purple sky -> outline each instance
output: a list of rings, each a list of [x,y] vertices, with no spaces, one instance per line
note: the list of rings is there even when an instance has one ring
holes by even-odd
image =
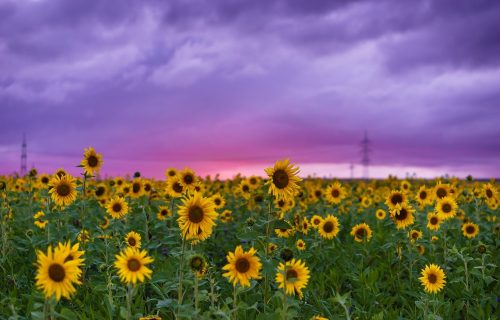
[[[264,168],[280,158],[289,157],[303,168],[303,174],[349,176],[348,163],[356,164],[355,176],[361,174],[359,143],[366,129],[373,143],[372,176],[384,176],[390,172],[402,175],[408,172],[431,176],[447,173],[463,176],[469,173],[483,177],[500,176],[500,2],[475,0],[418,1],[248,0],[203,1],[43,0],[36,1],[2,0],[0,5],[0,173],[6,174],[18,170],[22,133],[26,132],[28,139],[28,166],[34,164],[40,171],[51,172],[59,167],[70,168],[78,163],[85,147],[93,146],[105,156],[104,174],[125,174],[139,170],[149,176],[161,177],[167,167],[191,166],[200,174],[221,172],[228,177],[238,171],[262,174]]]

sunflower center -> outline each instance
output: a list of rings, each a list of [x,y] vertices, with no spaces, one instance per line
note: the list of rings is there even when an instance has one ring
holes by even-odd
[[[172,185],[172,189],[177,193],[182,193],[183,189],[182,185],[180,183],[176,182]]]
[[[96,167],[98,164],[98,159],[97,157],[92,155],[87,158],[87,162],[90,167]]]
[[[444,205],[443,203],[442,209],[444,213],[448,213],[451,212],[452,209],[450,204],[446,203]]]
[[[71,190],[69,186],[66,184],[59,184],[56,189],[58,195],[64,197],[69,195]]]
[[[56,282],[60,282],[64,280],[65,276],[65,270],[63,266],[57,263],[55,263],[49,266],[48,272],[50,279]]]
[[[96,195],[98,196],[102,196],[104,194],[105,190],[105,188],[101,186],[102,187],[98,187],[96,191]]]
[[[332,197],[336,198],[339,197],[340,193],[337,189],[333,189],[331,193]]]
[[[198,257],[196,257],[191,260],[191,267],[195,269],[199,268],[201,266],[202,262],[202,260]]]
[[[437,276],[434,274],[430,274],[429,273],[428,278],[429,283],[433,284],[437,282]]]
[[[283,189],[288,186],[289,182],[289,178],[287,172],[281,169],[275,171],[272,178],[273,178],[273,182],[276,187],[280,189]]]
[[[198,206],[193,206],[189,209],[188,216],[189,220],[194,223],[198,223],[202,221],[204,217],[204,213],[202,208]]]
[[[363,228],[361,228],[357,230],[355,234],[356,234],[356,236],[360,238],[364,238],[366,235],[366,230]]]
[[[321,190],[316,190],[315,192],[315,196],[318,198],[319,198],[323,195],[322,194]]]
[[[242,190],[245,192],[249,192],[250,189],[249,186],[245,185],[243,185]]]
[[[412,234],[412,238],[415,239],[416,239],[420,236],[419,235],[417,232],[413,232]]]
[[[438,222],[438,218],[434,217],[431,217],[430,222],[431,225],[436,225]]]
[[[425,191],[421,191],[423,192],[420,192],[419,196],[421,197],[419,198],[423,200],[427,198],[427,193]]]
[[[218,206],[221,204],[221,200],[218,198],[217,197],[214,201],[214,203]]]
[[[41,180],[42,183],[47,184],[49,181],[50,180],[46,177],[43,177]]]
[[[404,220],[406,219],[408,215],[408,211],[404,208],[400,210],[399,214],[396,214],[396,219],[399,220]]]
[[[439,198],[443,198],[445,197],[447,193],[445,189],[444,188],[440,188],[438,189],[437,189],[436,193]]]
[[[193,183],[194,179],[192,175],[189,174],[189,175],[184,176],[183,180],[185,184],[189,184]]]
[[[114,205],[113,203],[112,210],[115,212],[120,212],[122,209],[122,205],[119,203],[115,203]]]
[[[137,245],[135,244],[137,243],[135,238],[131,237],[129,237],[128,240],[128,244],[133,247],[133,246]]]
[[[332,232],[334,228],[334,224],[330,221],[329,221],[324,224],[323,229],[326,233],[328,233]]]
[[[492,198],[493,196],[493,192],[489,189],[486,190],[486,195],[488,198]]]
[[[132,258],[128,260],[127,265],[128,269],[133,272],[134,272],[138,271],[141,267],[141,262],[135,258]]]
[[[134,183],[132,187],[132,191],[135,193],[138,193],[140,190],[140,184],[138,183]]]
[[[249,261],[245,258],[239,258],[236,262],[235,266],[236,270],[240,273],[244,273],[248,271],[250,269],[250,265]]]
[[[293,280],[298,278],[298,274],[296,270],[294,269],[288,269],[286,273],[286,279],[289,280]]]
[[[162,211],[161,209],[161,213],[160,211],[161,216],[166,216],[167,214],[167,210],[163,209]]]
[[[474,226],[470,226],[470,225],[466,227],[466,233],[471,234],[473,234],[475,232],[475,228]]]
[[[402,198],[401,194],[394,194],[391,198],[391,202],[394,206],[395,205],[399,203],[402,203],[403,202],[403,198]]]

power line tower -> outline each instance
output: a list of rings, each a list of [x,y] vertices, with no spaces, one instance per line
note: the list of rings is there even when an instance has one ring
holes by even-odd
[[[371,140],[368,139],[368,135],[366,130],[362,141],[361,142],[361,146],[362,158],[361,163],[363,166],[363,178],[368,180],[369,176],[369,172],[370,158],[369,156],[371,152]]]
[[[349,168],[350,168],[350,179],[353,180],[354,176],[354,165],[351,161]]]
[[[21,159],[20,176],[25,176],[27,172],[27,149],[26,136],[27,135],[23,134],[22,148],[21,155]]]

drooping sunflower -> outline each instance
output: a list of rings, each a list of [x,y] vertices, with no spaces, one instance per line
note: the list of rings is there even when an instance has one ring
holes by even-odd
[[[125,237],[125,241],[129,248],[130,247],[139,249],[141,246],[141,235],[133,231],[130,231]]]
[[[350,235],[352,235],[353,236],[355,241],[358,242],[369,242],[372,237],[372,231],[369,225],[365,223],[361,223],[354,226],[351,230]]]
[[[269,185],[269,190],[268,192],[278,199],[292,199],[300,189],[298,184],[302,179],[297,176],[299,168],[290,163],[289,158],[284,160],[278,160],[273,167],[265,169],[265,171],[269,177],[268,182],[267,180],[266,185]]]
[[[381,209],[378,209],[376,212],[376,217],[378,220],[382,220],[385,219],[386,215],[386,214],[385,210]]]
[[[309,268],[300,260],[291,259],[291,260],[284,263],[280,263],[278,267],[278,271],[276,275],[276,281],[280,289],[284,289],[287,295],[298,295],[300,299],[303,297],[302,289],[304,289],[307,285],[310,277],[309,272],[310,274]]]
[[[194,238],[201,234],[207,233],[211,234],[213,226],[215,226],[215,220],[217,219],[218,215],[214,208],[214,205],[211,199],[203,197],[198,192],[188,196],[182,200],[182,204],[178,206],[179,210],[178,209],[179,218],[177,219],[183,238],[189,237]]]
[[[311,221],[311,226],[312,224],[313,228],[315,228],[317,229],[321,223],[323,219],[321,216],[317,215],[313,215],[313,216],[310,221]]]
[[[173,198],[177,198],[182,197],[185,192],[186,191],[184,187],[181,183],[180,177],[176,175],[172,177],[167,180],[166,192],[169,196]]]
[[[45,297],[49,298],[55,296],[56,300],[60,300],[61,297],[70,298],[76,291],[75,284],[81,284],[79,278],[82,273],[80,266],[83,260],[81,259],[76,259],[65,261],[69,254],[69,250],[66,246],[56,247],[53,251],[51,246],[49,246],[46,254],[41,251],[37,251],[37,263],[36,286],[43,291]]]
[[[38,228],[43,229],[45,228],[48,223],[48,221],[42,219],[45,215],[43,211],[38,211],[33,217],[35,221],[34,222],[34,223]]]
[[[461,230],[462,228],[463,235],[469,239],[476,237],[479,232],[479,227],[477,224],[470,222],[468,222],[463,224]]]
[[[49,184],[50,188],[49,192],[53,201],[59,206],[63,207],[69,205],[75,201],[77,195],[75,179],[68,174],[62,176],[54,175]]]
[[[107,211],[107,213],[111,215],[111,217],[115,219],[119,219],[125,216],[128,212],[128,203],[121,197],[117,196],[115,197],[109,201],[106,207]]]
[[[103,163],[102,156],[101,154],[96,153],[96,151],[91,147],[85,149],[84,153],[84,157],[81,162],[80,164],[84,169],[85,174],[89,175],[93,175],[96,173],[98,173]]]
[[[433,212],[429,212],[427,218],[427,228],[430,230],[435,231],[439,230],[440,226],[440,225],[442,221],[440,217],[437,213]]]
[[[454,217],[456,214],[458,207],[457,203],[456,202],[451,196],[449,196],[438,199],[436,203],[435,210],[443,221]]]
[[[227,264],[223,268],[226,272],[222,275],[230,280],[228,281],[235,286],[239,283],[242,287],[250,286],[250,279],[260,279],[260,271],[262,267],[259,257],[255,256],[257,251],[252,247],[247,251],[243,250],[242,246],[237,246],[234,252],[229,252],[227,256]]]
[[[414,229],[409,231],[408,236],[410,240],[412,243],[416,241],[422,237],[422,232]]]
[[[299,251],[302,251],[306,249],[306,245],[305,243],[302,239],[298,239],[296,242],[296,246]]]
[[[189,168],[186,167],[186,168],[180,171],[179,170],[178,177],[179,175],[181,185],[187,190],[194,191],[194,188],[198,181],[198,180],[194,172],[194,171]]]
[[[432,203],[432,196],[429,192],[425,186],[421,186],[417,193],[416,197],[415,198],[420,207],[424,207],[427,205]]]
[[[337,235],[340,230],[340,225],[338,220],[337,217],[336,217],[332,215],[328,215],[328,216],[324,218],[318,227],[318,231],[321,237],[328,239],[331,239],[337,236]]]
[[[118,274],[122,282],[129,284],[131,283],[135,285],[139,281],[144,282],[145,278],[151,278],[152,270],[147,267],[147,265],[153,262],[153,258],[149,257],[147,251],[145,250],[140,251],[139,249],[132,247],[128,247],[119,254],[115,256],[116,260],[114,264],[115,268],[118,270]]]
[[[391,210],[395,208],[398,204],[402,204],[406,202],[407,201],[407,197],[405,193],[401,191],[397,190],[392,190],[385,202],[386,204]]]
[[[391,212],[391,216],[393,219],[396,225],[397,229],[403,229],[410,225],[414,224],[414,217],[413,213],[416,211],[411,207],[412,206],[405,202],[398,204],[397,204],[393,210]]]
[[[444,272],[439,265],[431,264],[425,267],[421,272],[421,276],[419,279],[421,283],[424,287],[424,290],[429,293],[436,293],[442,290],[446,282],[446,276]]]
[[[163,221],[167,219],[165,218],[172,216],[172,212],[170,210],[167,206],[160,206],[158,211],[157,216],[158,219]]]

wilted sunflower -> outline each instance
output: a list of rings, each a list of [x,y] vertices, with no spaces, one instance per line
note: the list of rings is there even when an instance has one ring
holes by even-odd
[[[318,231],[321,237],[328,239],[331,239],[337,236],[337,235],[340,230],[339,223],[338,219],[334,216],[333,215],[329,215],[325,218],[324,218],[318,227]]]
[[[93,175],[96,173],[98,173],[103,163],[102,156],[101,154],[96,153],[94,149],[91,147],[85,149],[84,153],[84,157],[81,162],[80,164],[84,169],[85,174],[89,175]]]
[[[398,190],[392,190],[385,202],[386,204],[391,210],[395,208],[398,204],[402,204],[406,202],[407,201],[407,197],[406,194]]]
[[[476,224],[471,222],[467,222],[462,225],[462,231],[464,236],[470,239],[476,237],[479,232],[479,226]]]
[[[449,196],[438,199],[435,207],[435,210],[438,214],[442,220],[446,220],[452,218],[456,215],[456,213],[458,206],[454,199],[450,196]]]
[[[304,241],[302,239],[298,239],[296,242],[296,246],[298,250],[302,251],[306,249],[306,245]]]
[[[37,263],[36,286],[43,291],[46,298],[49,298],[55,295],[56,300],[60,300],[61,297],[69,298],[76,292],[75,284],[81,284],[79,278],[82,273],[80,266],[83,260],[81,259],[76,259],[65,261],[71,251],[65,246],[56,247],[53,251],[51,245],[48,248],[47,254],[41,251],[37,251]]]
[[[34,222],[34,223],[38,228],[43,229],[45,228],[48,223],[48,221],[42,219],[45,215],[43,211],[38,211],[33,217],[35,221]]]
[[[117,196],[115,197],[109,201],[106,207],[107,211],[107,213],[111,215],[111,217],[115,219],[119,219],[126,215],[128,212],[128,206],[127,202],[121,197]]]
[[[160,206],[158,211],[157,216],[158,219],[163,221],[167,219],[165,218],[172,216],[172,213],[168,207],[164,206]]]
[[[440,226],[440,225],[442,221],[438,214],[434,212],[429,212],[427,218],[428,223],[427,224],[427,228],[430,230],[435,231],[439,230]]]
[[[307,286],[310,275],[309,274],[309,270],[305,263],[300,260],[291,259],[293,260],[288,261],[285,263],[280,263],[278,267],[278,271],[276,275],[276,282],[278,283],[278,287],[285,290],[286,294],[291,295],[298,295],[300,299],[303,297],[302,289],[303,289]]]
[[[139,249],[141,246],[141,235],[133,231],[130,231],[125,237],[125,241],[129,248],[130,247]]]
[[[326,200],[331,204],[337,204],[341,202],[345,197],[345,191],[344,189],[339,182],[335,182],[326,189]]]
[[[385,219],[386,215],[386,212],[382,209],[378,209],[376,212],[376,217],[378,220],[382,220]]]
[[[355,242],[369,242],[372,237],[372,231],[369,225],[365,223],[360,223],[362,224],[358,224],[353,227],[350,233],[354,238]]]
[[[138,281],[143,282],[147,278],[151,278],[152,272],[146,265],[154,261],[153,258],[149,257],[146,250],[139,251],[141,250],[132,247],[128,247],[119,254],[115,256],[116,260],[114,264],[116,269],[118,270],[118,274],[122,282],[129,284],[131,283],[135,285]]]
[[[50,188],[49,192],[53,201],[58,205],[62,207],[69,205],[75,201],[77,196],[75,179],[68,174],[61,176],[55,175],[51,180],[49,184]]]
[[[234,252],[229,252],[227,256],[227,264],[222,268],[227,272],[222,275],[230,280],[228,281],[235,286],[239,283],[242,287],[250,286],[250,279],[260,279],[260,271],[262,267],[260,260],[256,255],[256,251],[253,247],[246,251],[243,250],[242,246],[237,246]]]
[[[169,196],[173,198],[177,198],[182,197],[185,192],[185,188],[184,187],[181,183],[180,177],[179,176],[175,176],[170,178],[167,180],[166,192]]]
[[[396,225],[397,229],[401,229],[413,224],[414,222],[414,216],[413,214],[415,211],[410,205],[405,202],[403,203],[397,204],[393,210],[391,212],[391,216],[393,219]]]
[[[274,167],[265,169],[265,171],[269,177],[269,179],[266,183],[266,185],[269,185],[269,193],[274,195],[275,198],[280,199],[292,199],[299,190],[300,188],[298,184],[302,179],[297,176],[299,168],[290,163],[289,159],[284,159],[286,160],[276,161]]]
[[[416,241],[422,237],[422,232],[417,230],[411,230],[410,232],[409,230],[408,236],[411,242],[415,242]]]
[[[419,278],[421,283],[424,287],[425,291],[429,293],[436,293],[442,290],[446,282],[445,280],[446,276],[443,270],[439,266],[434,264],[430,264],[425,267],[421,272],[421,277]]]
[[[184,238],[196,238],[200,234],[207,233],[211,234],[213,226],[215,226],[214,220],[217,220],[218,215],[214,208],[214,205],[211,199],[203,197],[198,193],[195,193],[181,200],[183,204],[178,206],[179,210],[178,211],[179,218],[177,219],[181,233]]]

